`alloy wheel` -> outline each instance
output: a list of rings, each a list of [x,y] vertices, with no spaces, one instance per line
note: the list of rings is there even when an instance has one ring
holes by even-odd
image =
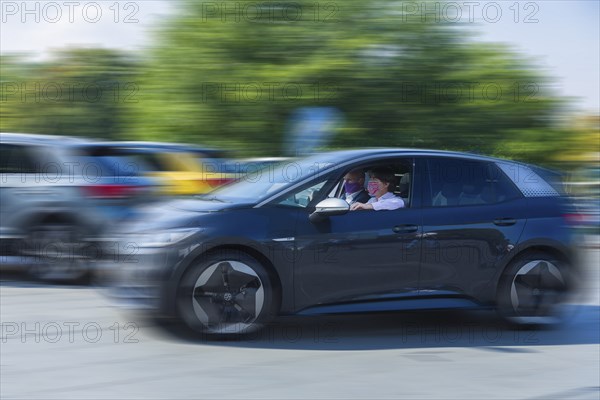
[[[204,270],[197,279],[192,289],[192,305],[195,315],[209,333],[223,334],[230,333],[242,333],[248,330],[256,320],[263,309],[265,297],[264,286],[259,276],[251,267],[240,261],[221,261],[211,265]]]

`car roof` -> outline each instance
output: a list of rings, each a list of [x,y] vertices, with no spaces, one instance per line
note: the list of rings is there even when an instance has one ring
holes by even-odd
[[[273,163],[290,160],[292,158],[288,157],[258,157],[254,158],[250,158],[238,159],[237,161],[243,162],[254,163],[261,163],[265,162],[268,163],[273,162]]]
[[[464,158],[475,159],[485,161],[519,163],[517,162],[473,153],[443,150],[422,149],[410,148],[369,148],[365,149],[340,150],[324,153],[334,161],[340,161],[355,158],[359,158],[371,156],[402,155],[433,156],[443,156]]]
[[[47,135],[24,133],[16,133],[0,132],[0,142],[5,143],[34,144],[59,145],[74,145],[91,143],[91,139],[69,136],[51,135]]]
[[[135,141],[101,141],[90,143],[96,147],[109,147],[133,150],[147,151],[151,152],[156,151],[185,152],[212,154],[219,155],[223,153],[222,150],[190,144],[178,143],[157,142]]]
[[[36,144],[59,145],[76,146],[109,147],[153,151],[162,151],[183,152],[202,153],[210,155],[221,155],[224,151],[217,149],[190,144],[159,142],[133,141],[104,141],[96,139],[85,138],[69,136],[36,134],[28,133],[18,133],[0,132],[0,142],[5,143]]]

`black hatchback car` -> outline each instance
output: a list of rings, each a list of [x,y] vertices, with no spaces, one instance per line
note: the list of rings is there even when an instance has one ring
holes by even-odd
[[[569,205],[555,173],[526,164],[475,155],[441,151],[401,149],[371,149],[324,153],[267,167],[197,199],[178,200],[143,210],[137,223],[129,226],[120,239],[127,254],[106,268],[116,277],[112,291],[119,298],[151,309],[155,315],[176,317],[198,332],[220,335],[234,335],[254,330],[279,314],[317,314],[468,307],[494,307],[510,322],[524,324],[545,324],[557,321],[557,312],[572,290],[576,262],[572,232],[565,218]],[[392,210],[350,211],[343,190],[348,171],[364,175],[364,188],[369,184],[369,171],[384,166],[395,178],[390,190],[405,206]]]

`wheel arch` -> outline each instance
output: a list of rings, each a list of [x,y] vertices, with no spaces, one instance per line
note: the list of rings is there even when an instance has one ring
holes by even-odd
[[[49,209],[28,214],[29,215],[23,217],[19,225],[25,228],[24,231],[26,233],[32,228],[36,226],[52,224],[63,224],[63,223],[72,225],[81,229],[86,233],[93,234],[100,232],[100,228],[82,215],[63,208],[57,209]]]
[[[535,241],[528,241],[521,244],[514,249],[508,257],[502,260],[501,264],[498,265],[492,280],[489,281],[484,290],[479,293],[479,300],[486,304],[492,303],[496,303],[497,293],[499,288],[502,283],[503,276],[513,263],[523,257],[530,253],[539,252],[544,252],[556,258],[561,261],[568,263],[571,267],[576,267],[576,263],[573,251],[568,249],[567,247],[558,242],[552,241],[545,241],[537,240]]]
[[[271,259],[266,254],[255,247],[247,244],[232,243],[230,244],[221,244],[208,248],[204,248],[199,252],[190,256],[186,261],[177,267],[168,281],[172,282],[165,290],[169,293],[163,298],[167,299],[168,303],[163,305],[165,312],[169,315],[175,315],[176,311],[176,303],[174,300],[177,296],[177,291],[184,276],[187,271],[204,257],[217,252],[234,251],[246,254],[257,260],[267,271],[271,279],[271,283],[273,287],[278,300],[279,307],[278,312],[283,308],[283,282],[280,275]]]
[[[52,211],[50,212],[41,213],[30,216],[28,225],[30,226],[51,224],[52,223],[63,223],[76,224],[77,220],[76,216],[70,213],[63,211]]]
[[[575,264],[575,252],[563,244],[557,241],[536,240],[532,240],[520,244],[509,259],[507,259],[502,268],[502,273],[516,260],[524,256],[529,253],[538,252],[543,252],[555,257],[559,260],[567,263],[571,265]]]

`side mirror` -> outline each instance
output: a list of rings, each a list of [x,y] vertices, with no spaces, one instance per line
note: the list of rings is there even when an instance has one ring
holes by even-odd
[[[344,200],[337,198],[328,198],[323,200],[316,205],[314,212],[310,214],[309,219],[313,222],[317,222],[329,216],[342,215],[349,211],[349,204]]]

